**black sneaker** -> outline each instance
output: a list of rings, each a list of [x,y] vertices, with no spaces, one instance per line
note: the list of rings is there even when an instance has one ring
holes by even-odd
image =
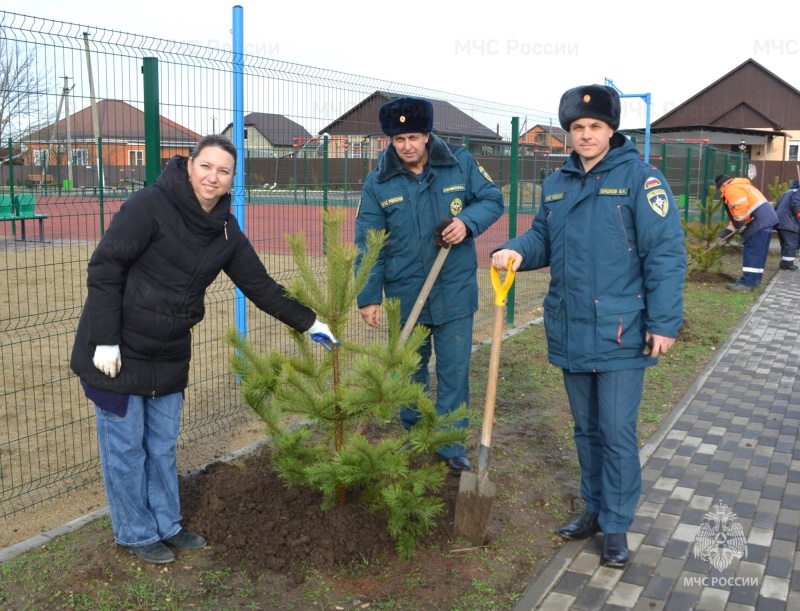
[[[126,546],[126,549],[148,563],[161,564],[168,563],[175,560],[175,556],[172,551],[167,548],[161,541],[159,541],[149,545],[137,547],[132,547]]]
[[[169,538],[163,540],[163,543],[176,548],[185,549],[200,549],[206,546],[206,541],[202,536],[182,530],[175,535]]]

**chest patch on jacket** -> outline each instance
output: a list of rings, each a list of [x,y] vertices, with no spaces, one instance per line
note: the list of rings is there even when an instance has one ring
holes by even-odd
[[[404,196],[397,196],[385,200],[379,203],[382,209],[388,208],[387,207],[404,201]]]
[[[565,195],[565,193],[555,193],[553,194],[549,194],[545,196],[545,202],[549,202],[556,201],[564,199]]]
[[[665,190],[661,189],[656,189],[647,193],[648,202],[653,210],[662,217],[666,216],[668,209],[668,199]]]
[[[443,194],[445,194],[456,191],[465,191],[465,186],[463,185],[454,185],[452,186],[444,187],[442,190]]]
[[[450,211],[455,217],[461,212],[463,208],[463,204],[461,198],[454,198],[450,203]]]
[[[628,188],[600,188],[598,194],[598,195],[613,196],[626,196],[630,193]]]

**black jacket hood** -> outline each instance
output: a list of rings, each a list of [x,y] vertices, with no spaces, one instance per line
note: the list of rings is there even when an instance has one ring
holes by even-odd
[[[206,213],[195,194],[190,182],[187,169],[188,158],[183,156],[174,156],[168,163],[154,184],[155,187],[160,189],[175,206],[181,215],[196,234],[211,237],[215,236],[224,231],[230,217],[231,197],[229,193],[224,194],[210,213]]]

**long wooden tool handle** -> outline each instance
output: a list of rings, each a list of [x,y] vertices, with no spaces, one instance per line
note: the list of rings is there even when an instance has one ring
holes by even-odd
[[[411,334],[421,311],[442,268],[450,249],[449,244],[441,247],[424,283],[400,336],[400,345],[404,345]]]
[[[492,265],[491,272],[491,278],[494,291],[495,301],[494,319],[491,344],[485,405],[484,411],[478,469],[478,477],[485,475],[488,464],[488,455],[491,444],[491,437],[494,418],[500,356],[505,309],[507,301],[507,294],[514,281],[515,273],[512,269],[513,265],[513,258],[508,263],[508,271],[505,279],[501,284],[498,270]]]
[[[503,330],[504,314],[505,310],[504,306],[495,306],[494,319],[488,373],[488,377],[481,440],[481,445],[488,448],[491,447],[491,438],[494,415],[499,373],[500,351]]]

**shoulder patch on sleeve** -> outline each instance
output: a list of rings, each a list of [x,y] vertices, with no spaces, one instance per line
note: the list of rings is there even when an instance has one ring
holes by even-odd
[[[482,165],[478,165],[478,169],[480,173],[487,181],[492,182],[492,178],[491,177]]]
[[[645,182],[644,185],[645,190],[647,190],[656,187],[661,186],[661,183],[659,179],[655,177],[648,177]]]
[[[661,217],[665,217],[667,213],[669,204],[666,192],[662,189],[656,189],[647,193],[647,198],[651,208]]]

